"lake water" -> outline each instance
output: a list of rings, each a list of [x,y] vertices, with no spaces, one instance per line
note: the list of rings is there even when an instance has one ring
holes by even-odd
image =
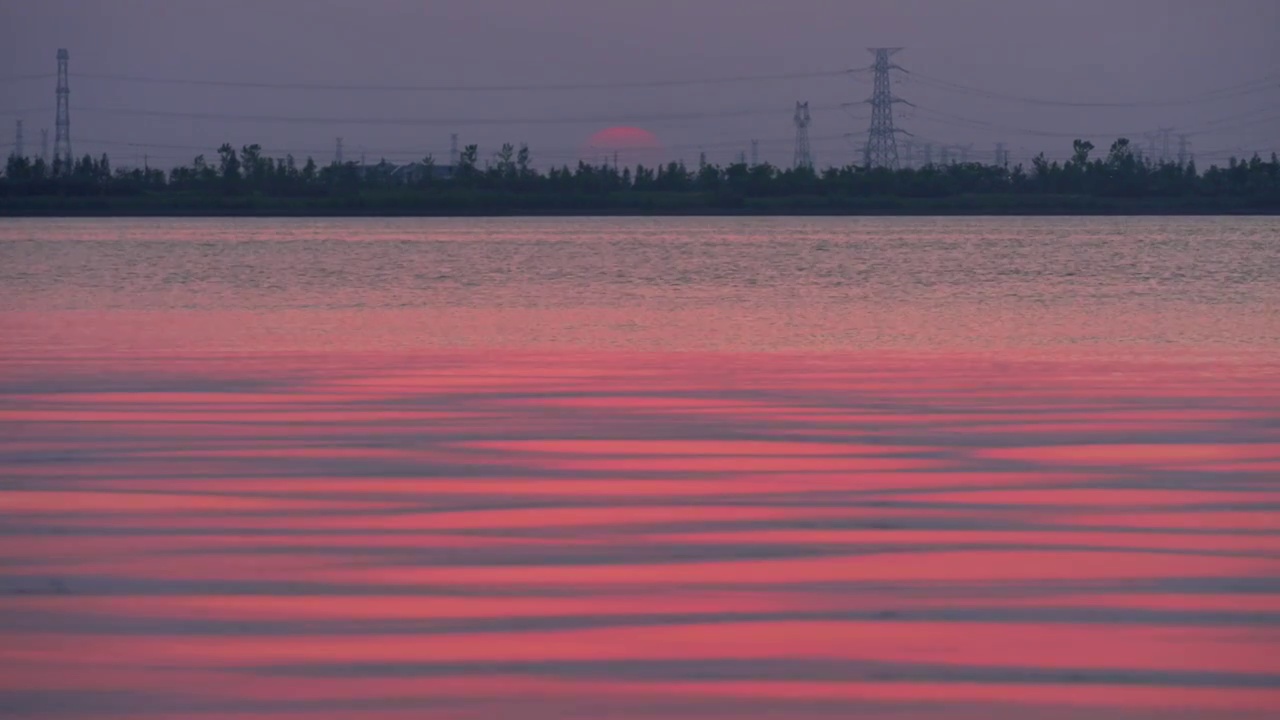
[[[0,220],[0,718],[396,719],[795,718],[1271,718],[1280,704],[1280,219],[926,219]]]

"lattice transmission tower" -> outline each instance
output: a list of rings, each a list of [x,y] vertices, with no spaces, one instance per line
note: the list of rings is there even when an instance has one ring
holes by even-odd
[[[1189,134],[1179,134],[1178,155],[1178,166],[1185,167],[1188,163],[1191,157],[1189,152],[1191,143]]]
[[[1161,142],[1160,159],[1161,163],[1168,163],[1171,159],[1171,148],[1170,146],[1171,134],[1175,128],[1169,127],[1163,127],[1158,130]]]
[[[68,68],[69,54],[66,49],[58,49],[57,54],[57,74],[54,158],[55,162],[61,161],[65,165],[69,167],[72,163],[72,153],[69,108],[69,83]]]
[[[894,96],[892,92],[890,70],[905,70],[892,62],[891,58],[903,48],[869,48],[875,59],[871,68],[874,72],[873,94],[866,102],[871,105],[872,114],[864,156],[865,163],[868,167],[899,168],[899,160],[896,135],[899,131],[894,126],[893,104],[906,101]]]
[[[19,158],[25,157],[23,120],[17,119],[15,127],[15,137],[13,151],[13,156]]]
[[[794,122],[796,129],[795,145],[793,167],[797,169],[804,168],[812,170],[814,166],[810,143],[809,130],[811,119],[808,101],[802,103],[797,101],[794,116]]]

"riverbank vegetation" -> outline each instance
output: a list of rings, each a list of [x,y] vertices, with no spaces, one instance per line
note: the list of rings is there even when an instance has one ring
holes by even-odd
[[[1123,138],[1099,154],[1090,142],[1076,140],[1071,158],[1063,163],[1037,157],[1029,167],[962,163],[895,170],[850,166],[821,170],[777,168],[768,164],[688,167],[675,163],[655,168],[581,164],[538,171],[527,148],[508,145],[483,162],[476,146],[466,147],[455,166],[439,167],[431,157],[410,165],[302,162],[265,156],[260,146],[222,147],[214,160],[197,157],[191,164],[164,171],[153,168],[114,169],[108,156],[86,157],[67,165],[11,156],[0,181],[0,215],[490,215],[515,214],[939,214],[1280,213],[1280,160],[1256,157],[1201,171],[1191,163],[1152,162],[1139,156]]]

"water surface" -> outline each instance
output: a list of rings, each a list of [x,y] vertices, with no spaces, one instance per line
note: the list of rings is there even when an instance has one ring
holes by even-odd
[[[0,716],[24,718],[1265,718],[1280,702],[1280,227],[1274,219],[940,219],[452,220],[29,220],[0,222]]]

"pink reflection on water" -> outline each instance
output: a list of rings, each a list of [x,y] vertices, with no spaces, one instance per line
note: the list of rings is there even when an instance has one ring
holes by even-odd
[[[1270,718],[1280,703],[1280,362],[1280,264],[1270,219],[1190,220],[932,220],[466,221],[75,221],[0,226],[0,715],[37,718],[648,718]]]
[[[146,706],[247,717],[399,717],[407,703],[430,717],[559,716],[584,697],[640,717],[701,717],[717,706],[743,718],[839,712],[930,717],[1117,716],[1180,710],[1199,716],[1263,714],[1280,699],[1275,578],[1280,574],[1274,467],[1280,462],[1278,375],[1203,361],[992,365],[985,360],[856,356],[716,356],[581,355],[568,358],[463,354],[359,359],[297,356],[168,364],[158,356],[95,361],[96,372],[135,378],[165,367],[164,382],[213,386],[207,389],[9,392],[0,407],[8,479],[0,491],[5,543],[0,550],[0,611],[5,615],[0,698],[33,716],[124,716]],[[263,391],[220,390],[248,375],[269,380]],[[1150,373],[1154,384],[1115,383],[1116,374]],[[91,694],[126,692],[104,710]],[[32,366],[13,360],[5,373],[30,377]],[[56,714],[42,692],[68,698]]]

